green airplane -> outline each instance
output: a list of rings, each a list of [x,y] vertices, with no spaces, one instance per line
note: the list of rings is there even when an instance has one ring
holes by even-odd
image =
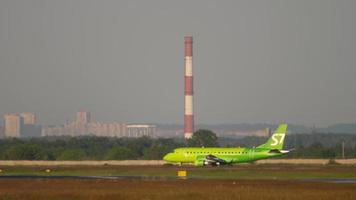
[[[237,163],[241,163],[252,162],[257,160],[280,156],[291,151],[288,150],[282,150],[287,129],[288,125],[286,124],[280,124],[274,133],[265,144],[252,148],[206,148],[202,147],[202,148],[189,147],[185,148],[177,148],[172,152],[165,155],[163,159],[168,162],[173,164],[177,164],[181,165],[187,163],[193,164],[196,166],[212,165],[213,166],[225,165],[229,165]]]

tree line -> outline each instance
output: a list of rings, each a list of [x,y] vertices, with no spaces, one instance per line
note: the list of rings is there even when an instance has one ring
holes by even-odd
[[[147,137],[135,138],[115,138],[88,136],[82,137],[47,137],[41,138],[19,139],[14,138],[10,139],[0,139],[0,159],[3,160],[115,160],[138,159],[154,160],[161,159],[167,153],[178,147],[194,146],[199,147],[214,147],[218,146],[225,147],[252,147],[257,146],[267,141],[267,138],[257,137],[233,138],[218,138],[215,133],[208,130],[198,130],[190,140],[178,139],[151,138]],[[356,135],[348,134],[295,134],[286,137],[285,145],[285,149],[296,149],[284,157],[286,158],[324,158],[333,159],[342,157],[342,143],[344,143],[344,150],[346,158],[356,158]]]
[[[146,137],[136,138],[117,138],[95,137],[89,136],[87,137],[50,137],[26,139],[4,139],[0,140],[0,159],[3,160],[115,160],[138,159],[161,159],[165,154],[178,147],[181,144],[172,139],[154,139]]]

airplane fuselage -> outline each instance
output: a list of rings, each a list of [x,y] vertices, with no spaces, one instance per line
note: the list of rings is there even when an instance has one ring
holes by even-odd
[[[288,125],[286,124],[280,124],[278,128],[275,131],[273,135],[269,138],[267,142],[254,148],[202,148],[192,147],[180,148],[176,149],[172,152],[165,155],[163,159],[168,162],[173,163],[180,164],[187,163],[191,163],[197,166],[210,165],[219,165],[239,163],[252,162],[257,160],[269,158],[279,156],[289,152],[286,150],[282,150],[287,129]]]
[[[247,148],[196,148],[191,147],[187,148],[180,148],[176,149],[171,153],[167,154],[163,159],[168,162],[173,163],[179,164],[190,163],[194,164],[198,166],[204,165],[208,165],[208,161],[207,156],[212,155],[222,160],[217,164],[229,164],[240,163],[251,162],[262,159],[283,155],[283,153],[279,151],[272,151],[269,149]]]

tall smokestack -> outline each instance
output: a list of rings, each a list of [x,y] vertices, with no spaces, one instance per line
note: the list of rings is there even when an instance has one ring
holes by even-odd
[[[194,130],[194,124],[193,103],[193,81],[192,54],[192,48],[193,38],[190,36],[186,36],[185,39],[185,103],[184,124],[184,137],[187,139],[191,138],[193,134]]]

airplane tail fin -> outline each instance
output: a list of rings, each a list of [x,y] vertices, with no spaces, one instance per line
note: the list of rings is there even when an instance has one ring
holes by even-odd
[[[275,131],[271,137],[270,137],[266,143],[259,146],[256,148],[271,149],[282,150],[284,143],[284,141],[287,130],[288,125],[286,124],[280,124],[278,128]]]

